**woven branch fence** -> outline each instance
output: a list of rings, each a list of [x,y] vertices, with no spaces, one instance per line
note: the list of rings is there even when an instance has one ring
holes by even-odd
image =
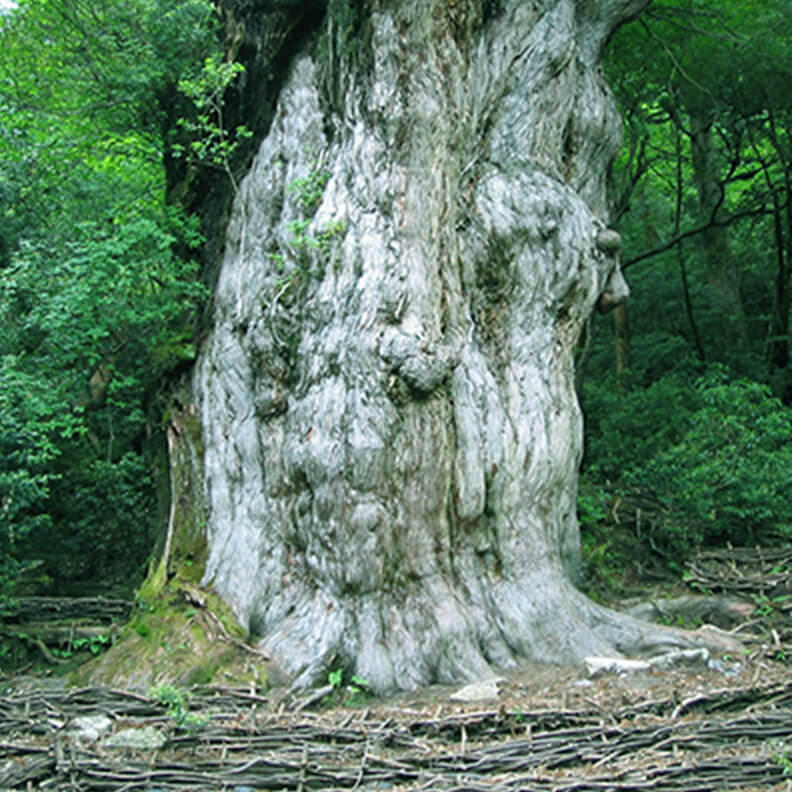
[[[425,789],[448,790],[660,790],[767,789],[787,782],[783,745],[792,738],[792,681],[767,685],[755,684],[704,692],[678,701],[676,695],[606,712],[597,708],[506,713],[500,710],[461,713],[439,718],[395,715],[384,719],[363,710],[276,716],[261,709],[267,697],[237,688],[194,689],[189,711],[205,715],[207,724],[192,733],[179,728],[161,705],[143,695],[101,688],[11,694],[0,703],[0,788],[15,789],[96,790],[276,790]],[[114,749],[70,735],[69,726],[75,717],[102,713],[119,726],[152,726],[165,735],[164,745],[156,750]]]

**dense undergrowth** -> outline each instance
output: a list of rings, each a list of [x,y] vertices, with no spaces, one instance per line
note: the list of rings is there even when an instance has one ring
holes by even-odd
[[[612,589],[624,574],[679,576],[692,553],[702,547],[788,543],[792,534],[792,502],[787,495],[792,489],[792,416],[790,409],[773,396],[767,386],[748,380],[730,380],[724,369],[716,368],[694,378],[672,373],[642,388],[622,389],[596,381],[586,384],[585,396],[590,418],[586,466],[579,496],[579,513],[585,550],[593,579],[613,579]]]

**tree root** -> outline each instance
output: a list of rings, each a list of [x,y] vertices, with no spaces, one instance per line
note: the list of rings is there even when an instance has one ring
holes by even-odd
[[[296,689],[322,684],[330,671],[340,669],[365,679],[372,690],[381,695],[399,689],[413,689],[433,683],[457,683],[494,676],[527,660],[572,667],[592,655],[620,658],[653,656],[671,651],[704,648],[713,653],[741,653],[743,646],[735,637],[710,626],[694,631],[652,624],[592,602],[565,580],[541,587],[556,594],[542,601],[530,595],[530,586],[502,584],[486,602],[463,598],[446,583],[435,582],[432,590],[418,589],[397,603],[384,597],[347,603],[317,595],[312,599],[305,595],[300,605],[258,644]]]

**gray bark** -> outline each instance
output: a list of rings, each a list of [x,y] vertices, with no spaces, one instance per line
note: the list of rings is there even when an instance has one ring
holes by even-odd
[[[281,92],[275,118],[235,201],[216,293],[213,329],[202,351],[193,386],[203,425],[208,554],[206,577],[284,672],[302,686],[343,665],[379,691],[468,678],[527,659],[555,662],[690,643],[688,635],[647,626],[594,605],[573,588],[581,560],[575,503],[583,427],[574,389],[573,351],[582,327],[608,284],[620,283],[618,245],[606,231],[605,175],[619,140],[619,120],[597,65],[601,47],[616,24],[645,5],[644,0],[512,0],[486,24],[475,2],[372,2],[354,56],[340,39],[297,56]],[[318,185],[322,196],[313,201],[308,184]]]

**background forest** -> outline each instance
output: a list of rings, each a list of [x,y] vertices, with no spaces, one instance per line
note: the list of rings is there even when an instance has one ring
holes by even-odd
[[[790,343],[790,258],[792,251],[792,10],[785,2],[761,3],[654,2],[641,18],[617,32],[607,54],[606,67],[624,119],[624,147],[612,175],[613,221],[624,237],[623,266],[632,298],[609,317],[598,317],[582,379],[582,402],[587,420],[587,446],[579,505],[588,557],[601,583],[625,567],[647,576],[659,568],[679,573],[693,550],[700,546],[788,540],[792,526],[792,447]]]
[[[211,178],[233,186],[245,168],[250,132],[229,122],[240,67],[225,59],[221,19],[209,0],[22,0],[0,22],[0,599],[21,591],[68,594],[106,592],[131,595],[168,517],[164,434],[171,386],[193,361],[211,284],[201,256],[209,230],[191,210],[185,184]],[[622,232],[624,268],[633,295],[627,305],[593,319],[581,359],[580,394],[588,426],[579,508],[592,592],[606,594],[626,570],[640,576],[681,571],[684,560],[698,545],[787,540],[792,526],[792,378],[789,322],[792,221],[792,8],[781,0],[761,3],[656,0],[641,18],[617,31],[605,63],[624,118],[625,144],[612,172],[613,224]]]

